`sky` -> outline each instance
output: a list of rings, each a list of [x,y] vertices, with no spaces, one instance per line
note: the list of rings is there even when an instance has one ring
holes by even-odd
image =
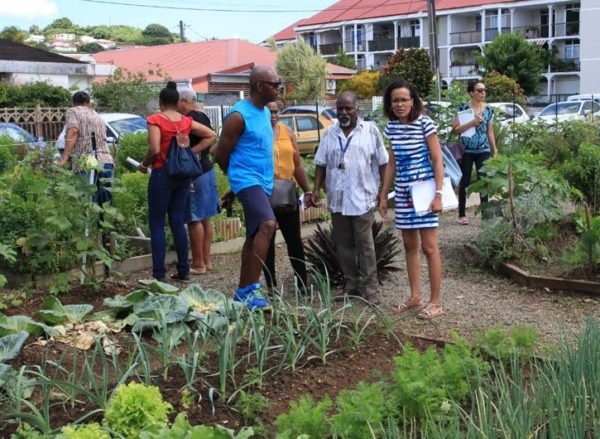
[[[67,17],[74,23],[80,25],[128,25],[142,29],[152,22],[162,24],[172,32],[179,32],[179,21],[183,20],[186,29],[185,36],[192,41],[200,41],[208,39],[241,38],[257,44],[302,18],[307,18],[335,3],[337,0],[0,0],[0,29],[9,26],[16,26],[27,31],[32,24],[44,27],[57,18]],[[144,5],[149,7],[138,7],[129,5]]]

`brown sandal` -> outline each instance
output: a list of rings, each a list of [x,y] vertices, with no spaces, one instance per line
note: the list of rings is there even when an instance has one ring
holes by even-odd
[[[420,319],[430,319],[441,316],[445,314],[445,311],[440,303],[438,306],[431,303],[427,303],[429,304],[416,316]]]

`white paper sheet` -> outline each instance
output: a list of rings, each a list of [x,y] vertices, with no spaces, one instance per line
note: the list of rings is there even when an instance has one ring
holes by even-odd
[[[416,182],[410,186],[411,194],[415,211],[417,215],[424,215],[429,213],[429,208],[435,195],[436,188],[434,179],[430,179]],[[458,207],[458,200],[454,191],[449,177],[445,177],[443,182],[442,197],[442,204],[444,212]]]
[[[468,109],[458,113],[458,118],[460,126],[461,125],[468,123],[476,118],[472,109]],[[476,133],[475,127],[471,127],[465,131],[461,135],[462,137],[466,137],[470,138]]]

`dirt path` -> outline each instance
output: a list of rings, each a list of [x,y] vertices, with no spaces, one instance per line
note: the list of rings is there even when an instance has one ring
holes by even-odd
[[[505,278],[488,271],[473,267],[464,254],[464,244],[473,241],[481,225],[470,211],[470,226],[461,226],[456,222],[454,213],[442,215],[439,233],[443,260],[442,299],[447,315],[431,321],[418,320],[415,314],[408,314],[399,321],[400,328],[411,334],[437,338],[449,338],[454,331],[470,339],[478,331],[492,327],[506,328],[519,323],[536,327],[545,341],[558,344],[564,334],[568,339],[582,328],[586,317],[590,315],[600,317],[600,297],[579,294],[550,292],[522,287]],[[214,255],[214,270],[205,275],[195,276],[194,280],[209,288],[214,288],[224,292],[233,292],[237,285],[240,258],[239,251],[235,253]],[[382,288],[382,308],[388,312],[391,305],[408,295],[408,284],[403,253],[396,264],[402,269],[385,282]],[[286,249],[284,244],[277,246],[276,266],[278,278],[288,285],[291,281],[291,268],[286,256]],[[425,261],[423,257],[422,274],[424,298],[429,296]],[[136,273],[128,276],[129,281],[151,276],[150,271]]]

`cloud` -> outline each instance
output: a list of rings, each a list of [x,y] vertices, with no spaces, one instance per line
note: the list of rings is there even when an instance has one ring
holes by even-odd
[[[58,8],[55,0],[27,0],[19,2],[14,1],[0,0],[0,17],[4,17],[25,18],[30,19],[38,17],[46,17],[56,15],[58,12]]]

